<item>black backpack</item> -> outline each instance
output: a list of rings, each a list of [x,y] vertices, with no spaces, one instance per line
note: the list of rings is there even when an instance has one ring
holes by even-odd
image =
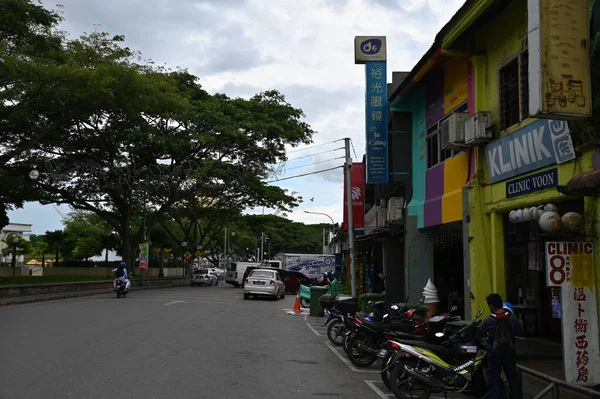
[[[120,267],[118,269],[117,267],[116,274],[116,278],[119,278],[124,276],[124,268]]]
[[[515,350],[512,333],[510,326],[507,319],[496,320],[496,326],[492,348],[492,354],[495,359],[504,359],[509,357],[514,354]]]

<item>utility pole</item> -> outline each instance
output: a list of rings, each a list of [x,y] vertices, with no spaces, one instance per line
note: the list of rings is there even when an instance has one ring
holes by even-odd
[[[225,228],[224,239],[224,247],[223,256],[224,264],[227,268],[227,228]]]
[[[345,149],[346,163],[344,168],[346,181],[347,214],[348,223],[349,251],[351,275],[351,295],[356,297],[356,277],[355,266],[354,243],[354,228],[352,208],[352,190],[351,181],[352,161],[350,149],[350,138],[345,138]]]
[[[264,233],[265,232],[261,233],[261,246],[260,261],[264,260]]]

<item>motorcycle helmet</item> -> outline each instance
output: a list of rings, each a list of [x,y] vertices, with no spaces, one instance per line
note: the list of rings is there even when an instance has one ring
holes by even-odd
[[[334,271],[332,271],[329,273],[329,277],[332,279],[336,278],[336,275]]]
[[[512,314],[514,314],[514,308],[512,304],[508,302],[503,302],[503,309],[507,310]]]
[[[126,263],[122,261],[119,263],[119,267],[121,267],[125,268],[126,264]]]

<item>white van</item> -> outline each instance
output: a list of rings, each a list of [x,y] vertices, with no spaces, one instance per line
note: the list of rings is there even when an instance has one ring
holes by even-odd
[[[234,286],[234,287],[238,287],[242,286],[244,273],[248,267],[256,267],[260,266],[260,262],[231,262],[227,270],[225,282]]]

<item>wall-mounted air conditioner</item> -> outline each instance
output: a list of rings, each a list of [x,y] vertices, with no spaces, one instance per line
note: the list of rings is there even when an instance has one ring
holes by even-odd
[[[459,150],[463,148],[465,143],[465,123],[470,114],[462,112],[456,112],[440,124],[440,145],[442,149],[455,150]]]
[[[403,214],[404,198],[400,197],[393,197],[388,200],[387,209],[387,218],[388,222],[399,221],[403,220]]]
[[[492,117],[492,113],[488,111],[482,111],[475,114],[468,119],[465,124],[465,144],[470,145],[475,145],[493,140]]]

